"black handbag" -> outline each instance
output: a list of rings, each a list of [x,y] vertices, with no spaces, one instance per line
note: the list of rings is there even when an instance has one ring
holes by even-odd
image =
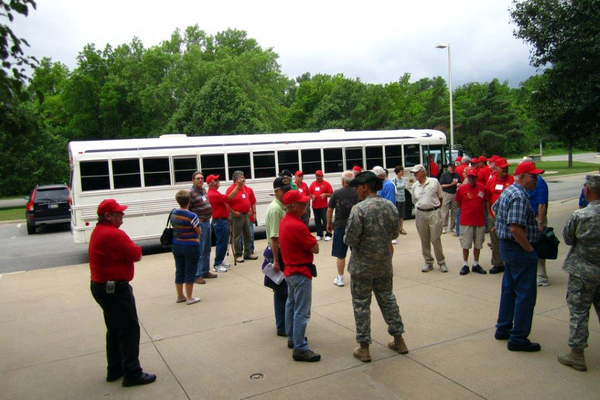
[[[166,226],[160,238],[160,242],[163,247],[169,247],[171,246],[173,241],[174,231],[172,227],[170,227],[170,219],[174,209],[170,212],[170,213],[167,220]]]
[[[550,259],[555,260],[558,256],[558,249],[560,242],[558,238],[555,235],[552,227],[546,227],[540,235],[539,239],[533,246],[539,259]]]

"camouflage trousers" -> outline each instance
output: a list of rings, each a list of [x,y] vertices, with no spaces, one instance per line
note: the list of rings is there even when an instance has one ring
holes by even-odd
[[[356,338],[358,343],[372,343],[371,334],[371,294],[374,293],[384,319],[388,326],[388,333],[393,336],[403,334],[404,328],[396,298],[393,292],[393,275],[389,276],[376,278],[370,277],[365,277],[351,276],[351,287],[352,301],[356,325]]]
[[[583,349],[588,346],[587,342],[589,334],[588,324],[589,320],[589,313],[592,303],[600,321],[600,281],[596,280],[591,280],[570,274],[569,277],[566,299],[570,314],[569,338],[568,343],[569,347],[574,348]]]

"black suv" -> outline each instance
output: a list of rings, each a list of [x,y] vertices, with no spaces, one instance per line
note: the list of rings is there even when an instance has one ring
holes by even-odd
[[[69,223],[71,220],[70,201],[69,197],[70,191],[69,187],[64,184],[54,184],[50,185],[37,185],[33,190],[30,197],[25,197],[28,201],[26,208],[27,234],[35,234],[37,226],[49,224],[54,224]]]

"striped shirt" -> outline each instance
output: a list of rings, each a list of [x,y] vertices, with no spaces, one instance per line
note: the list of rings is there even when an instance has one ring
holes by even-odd
[[[170,221],[174,231],[173,243],[183,245],[198,245],[199,241],[199,237],[194,228],[200,227],[200,222],[196,214],[187,210],[179,209],[175,209],[171,215]]]
[[[527,239],[530,243],[534,243],[538,240],[539,234],[535,214],[529,202],[529,196],[525,190],[520,184],[515,182],[513,185],[507,187],[501,194],[499,198],[492,207],[492,209],[496,215],[495,224],[496,233],[500,239],[515,240],[510,230],[510,224],[515,224],[523,226],[525,228]]]
[[[193,212],[202,220],[209,220],[212,216],[212,207],[208,198],[207,192],[203,188],[199,191],[194,185],[190,190],[190,194],[191,198],[189,210]]]

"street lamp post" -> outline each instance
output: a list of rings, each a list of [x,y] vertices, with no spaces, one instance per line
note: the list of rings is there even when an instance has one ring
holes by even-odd
[[[452,159],[452,151],[454,148],[454,142],[453,119],[453,99],[452,78],[451,55],[451,50],[450,43],[440,43],[436,45],[436,48],[442,49],[447,48],[448,52],[448,59],[449,81],[449,89],[450,111],[450,156]]]

